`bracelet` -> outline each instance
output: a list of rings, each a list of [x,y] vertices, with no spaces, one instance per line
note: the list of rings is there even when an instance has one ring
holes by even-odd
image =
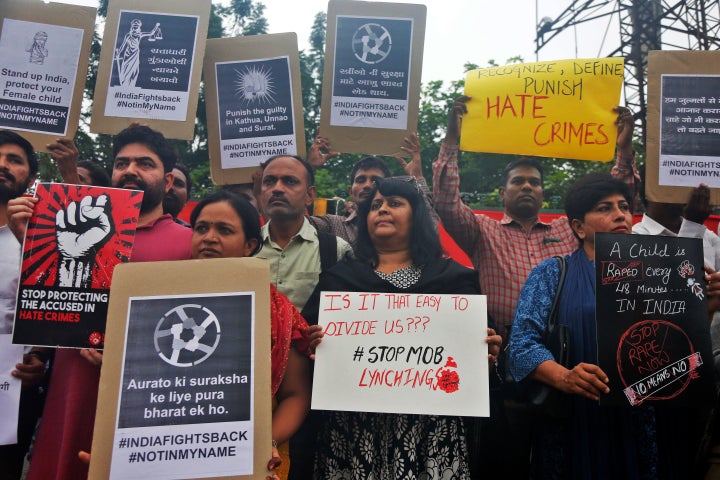
[[[274,439],[272,439],[272,447],[277,449],[278,447],[278,442]]]

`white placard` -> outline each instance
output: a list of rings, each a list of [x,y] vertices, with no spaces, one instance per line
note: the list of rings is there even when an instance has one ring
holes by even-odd
[[[69,116],[84,31],[81,29],[5,18],[0,41],[0,88],[0,127],[33,132],[63,136],[67,133]]]
[[[178,121],[186,121],[191,87],[191,78],[197,34],[199,26],[199,17],[194,15],[167,14],[121,10],[113,61],[113,65],[105,108],[105,115],[138,119],[154,119]]]
[[[21,381],[10,374],[15,368],[16,364],[22,362],[23,350],[23,346],[11,344],[11,334],[2,334],[0,337],[0,364],[2,368],[0,371],[0,408],[3,413],[3,420],[0,424],[0,445],[17,444],[17,431],[19,407],[21,387]]]
[[[467,416],[489,416],[489,388],[486,297],[479,295],[448,295],[345,292],[321,292],[319,321],[325,335],[317,350],[313,382],[312,409],[328,410]]]

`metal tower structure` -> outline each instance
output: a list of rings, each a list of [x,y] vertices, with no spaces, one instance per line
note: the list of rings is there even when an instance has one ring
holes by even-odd
[[[598,54],[606,56],[621,56],[625,58],[624,92],[627,106],[634,112],[639,140],[645,145],[647,123],[646,118],[647,54],[649,50],[720,50],[720,0],[571,0],[570,5],[556,18],[545,17],[539,22],[536,40],[536,53],[566,29],[575,27],[581,29],[584,24],[602,20],[619,22],[620,42]]]

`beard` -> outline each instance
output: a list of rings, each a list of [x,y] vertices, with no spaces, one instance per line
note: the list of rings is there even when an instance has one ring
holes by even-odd
[[[5,174],[12,183],[8,183],[5,181],[0,181],[0,203],[5,204],[10,200],[21,196],[27,189],[30,183],[30,179],[27,179],[23,182],[19,182],[13,177],[12,177],[7,173]]]
[[[177,197],[169,193],[165,194],[162,202],[163,204],[163,209],[164,213],[170,213],[175,219],[180,212],[184,206],[181,203]]]
[[[143,188],[144,194],[140,211],[142,213],[146,213],[152,210],[162,203],[163,198],[165,194],[165,181],[155,184],[147,185]]]
[[[120,188],[128,188],[124,185],[132,183],[138,186],[129,188],[139,190],[144,192],[142,203],[141,204],[140,213],[146,213],[151,211],[161,204],[165,195],[165,179],[155,184],[149,184],[138,178],[122,178],[115,187]]]

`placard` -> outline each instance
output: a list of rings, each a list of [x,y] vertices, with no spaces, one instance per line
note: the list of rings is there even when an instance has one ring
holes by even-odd
[[[707,51],[651,51],[648,57],[647,145],[646,194],[649,199],[662,202],[686,203],[691,193],[691,189],[703,183],[711,187],[711,204],[720,203],[720,101],[720,64],[720,53]]]
[[[617,114],[612,111],[619,104],[623,77],[624,60],[620,58],[576,59],[510,65],[472,70],[465,75],[465,94],[473,98],[467,103],[468,113],[463,116],[460,144],[461,150],[587,160],[609,161],[614,158],[617,128],[614,124]]]
[[[41,183],[36,190],[37,202],[27,227],[16,306],[16,314],[13,331],[13,343],[19,344],[82,348],[103,347],[110,285],[113,271],[116,265],[130,258],[143,195],[141,191],[100,187],[50,183]]]
[[[21,379],[12,376],[11,372],[15,369],[15,364],[23,362],[23,347],[11,344],[11,334],[0,334],[0,365],[4,366],[3,371],[0,371],[0,407],[3,413],[3,420],[0,424],[0,445],[12,445],[17,443],[17,431],[19,415],[20,398],[21,390]]]
[[[138,121],[162,132],[166,137],[191,140],[194,136],[195,118],[203,59],[211,4],[210,0],[156,0],[152,2],[137,0],[114,0],[109,3],[94,99],[91,132],[114,134],[125,128],[131,121]]]
[[[713,360],[711,348],[703,266],[702,240],[693,238],[598,233],[595,239],[597,341],[599,366],[609,377],[610,394],[600,396],[600,405],[635,406],[659,402],[688,406],[713,397]]]
[[[305,155],[305,139],[297,37],[294,33],[263,35],[207,40],[204,70],[211,176],[215,184],[251,183],[253,174],[262,162],[275,155]]]
[[[322,292],[318,323],[323,326],[324,337],[317,349],[313,384],[312,409],[328,410],[468,416],[489,416],[489,391],[487,333],[487,316],[486,297],[478,295],[452,295],[340,292]]]
[[[264,479],[271,454],[270,344],[269,273],[267,262],[257,259],[228,258],[224,259],[126,264],[116,269],[110,303],[110,322],[102,370],[89,479],[186,478],[241,478]]]
[[[16,0],[4,0],[0,14],[0,129],[9,129],[17,132],[29,141],[37,151],[46,151],[46,145],[53,142],[59,137],[74,137],[78,124],[97,9],[57,3],[31,2]]]
[[[426,11],[425,5],[331,0],[328,5],[326,49],[320,128],[335,150],[348,153],[407,156],[400,148],[404,139],[417,129]]]

